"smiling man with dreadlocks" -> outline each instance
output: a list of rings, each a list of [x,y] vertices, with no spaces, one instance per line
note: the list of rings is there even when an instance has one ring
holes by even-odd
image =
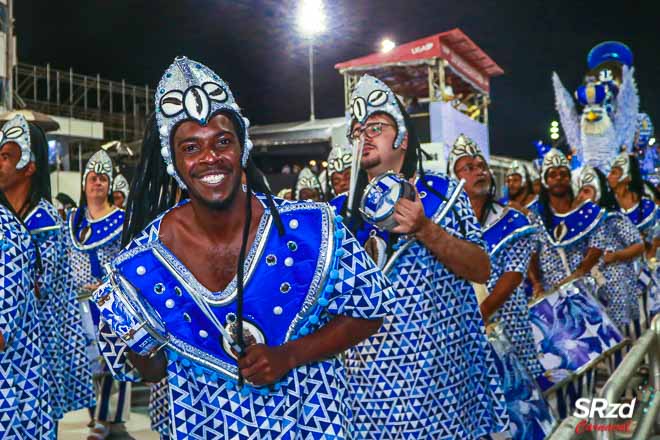
[[[87,343],[83,335],[80,311],[75,296],[69,261],[64,224],[55,207],[51,204],[50,177],[48,159],[48,145],[44,134],[40,128],[29,122],[20,114],[3,126],[3,138],[0,144],[3,159],[0,164],[0,187],[30,232],[39,249],[42,265],[42,272],[38,280],[40,321],[43,332],[44,357],[48,367],[46,376],[50,390],[53,417],[58,421],[67,412],[94,405],[94,395],[91,383],[91,371],[85,360]]]
[[[155,381],[167,376],[170,436],[178,439],[345,438],[348,433],[344,370],[338,354],[377,331],[393,295],[386,279],[327,205],[310,202],[287,202],[272,197],[250,157],[252,145],[247,132],[248,125],[224,80],[205,66],[181,56],[167,69],[156,91],[157,121],[145,135],[142,161],[129,199],[127,232],[135,237],[112,264],[110,277],[93,296],[102,311],[101,350],[117,377]],[[174,205],[176,191],[167,175],[172,176],[189,197]],[[140,232],[133,226],[155,218]]]
[[[356,189],[334,199],[332,203],[338,212],[345,214],[359,241],[376,250],[374,257],[378,260],[389,259],[384,270],[393,284],[396,296],[395,315],[386,317],[378,333],[348,352],[348,360],[355,438],[475,439],[504,429],[508,422],[492,349],[487,340],[475,293],[470,281],[485,283],[489,274],[489,263],[479,227],[467,197],[456,180],[443,175],[426,173],[420,168],[417,175],[419,142],[410,119],[394,94],[382,81],[365,74],[360,80],[351,96],[351,113],[348,117],[349,137],[356,147]],[[414,179],[413,200],[401,198],[392,209],[392,216],[398,225],[389,231],[364,223],[359,209],[368,181],[378,181],[390,171],[399,173],[406,179]],[[363,154],[358,155],[361,143]],[[351,192],[354,198],[349,206]]]

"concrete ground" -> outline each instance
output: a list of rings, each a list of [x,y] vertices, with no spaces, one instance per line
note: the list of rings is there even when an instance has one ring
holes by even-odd
[[[59,422],[59,440],[83,440],[87,438],[89,417],[87,410],[78,410],[80,411],[71,412],[65,415],[64,419]],[[137,412],[132,409],[130,419],[126,424],[128,432],[137,440],[159,440],[159,435],[150,430],[150,423],[148,415],[144,412]]]

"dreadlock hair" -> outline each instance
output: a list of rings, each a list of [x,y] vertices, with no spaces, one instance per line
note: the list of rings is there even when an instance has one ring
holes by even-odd
[[[50,174],[48,158],[48,144],[44,133],[40,127],[33,123],[28,122],[31,143],[30,147],[35,159],[34,161],[36,170],[31,179],[30,192],[27,204],[22,212],[25,216],[36,207],[42,198],[51,203],[51,195]]]
[[[619,211],[620,207],[614,195],[613,191],[609,186],[606,177],[600,169],[594,167],[599,183],[601,191],[601,196],[598,205],[608,211],[617,212]]]
[[[636,194],[639,200],[643,199],[644,193],[644,185],[641,173],[638,158],[634,155],[629,155],[629,171],[631,180],[628,186],[628,190]]]
[[[550,198],[548,189],[543,185],[541,185],[541,190],[538,197],[540,208],[540,215],[545,227],[549,231],[552,227],[552,210],[550,206]],[[572,185],[569,184],[569,195],[572,202],[574,199],[574,195]],[[569,180],[570,178],[570,169],[569,171]]]
[[[167,173],[166,166],[162,158],[160,140],[155,114],[153,112],[147,119],[142,144],[140,161],[130,187],[129,196],[126,202],[124,225],[122,233],[122,248],[126,245],[162,212],[171,207],[176,203],[178,191],[178,185],[175,179]]]

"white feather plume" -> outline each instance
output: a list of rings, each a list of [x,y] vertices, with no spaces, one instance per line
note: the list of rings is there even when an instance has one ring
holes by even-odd
[[[582,146],[580,138],[580,119],[576,110],[573,98],[563,85],[557,73],[553,71],[552,79],[555,96],[555,101],[556,109],[559,115],[561,125],[569,145],[576,150],[578,157],[582,158]]]
[[[639,97],[636,83],[634,77],[634,67],[628,68],[627,66],[623,66],[621,86],[616,99],[616,109],[613,118],[614,125],[617,135],[617,148],[622,145],[626,145],[629,151],[631,150],[637,125],[637,116],[639,112]]]

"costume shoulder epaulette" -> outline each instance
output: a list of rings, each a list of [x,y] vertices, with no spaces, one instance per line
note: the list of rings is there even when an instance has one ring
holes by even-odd
[[[482,228],[483,237],[487,244],[489,255],[494,256],[509,243],[514,240],[526,236],[530,235],[536,232],[536,226],[532,224],[528,217],[521,212],[508,206],[504,207],[497,205],[493,215],[489,217],[486,224]]]
[[[58,212],[53,205],[49,203],[45,200],[41,200],[37,205],[26,217],[24,221],[25,224],[30,233],[34,235],[45,232],[61,229],[63,224]]]

